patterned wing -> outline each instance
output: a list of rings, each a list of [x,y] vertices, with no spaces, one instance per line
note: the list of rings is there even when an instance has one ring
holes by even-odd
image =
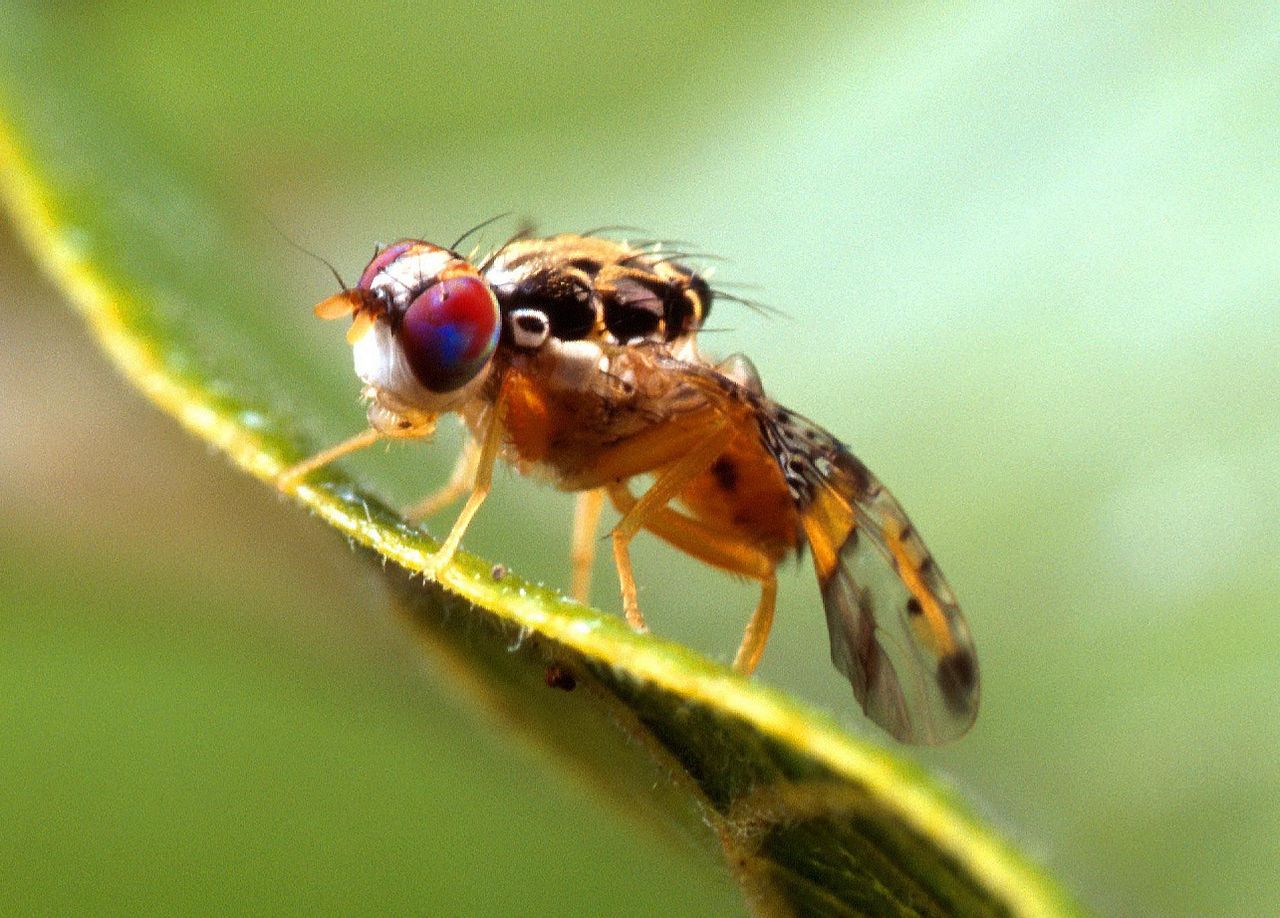
[[[846,447],[821,428],[763,396],[757,375],[745,357],[735,357],[716,368],[679,359],[657,347],[647,352],[655,367],[675,372],[685,384],[728,413],[741,412],[755,420],[764,447],[777,462],[797,508],[813,557],[826,612],[833,665],[850,680],[855,696],[869,717],[902,743],[939,744],[962,736],[974,723],[980,699],[978,666],[973,643],[952,591],[897,500]]]
[[[972,726],[979,706],[979,675],[973,644],[954,594],[898,502],[855,456],[820,427],[762,399],[761,427],[766,446],[777,459],[798,507],[817,573],[827,617],[833,663],[850,681],[856,698],[870,718],[903,743],[938,744],[960,737]]]

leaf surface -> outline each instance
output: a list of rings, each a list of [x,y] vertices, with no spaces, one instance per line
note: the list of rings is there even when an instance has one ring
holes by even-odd
[[[507,723],[570,762],[606,792],[646,809],[677,810],[709,827],[755,908],[767,914],[1064,914],[1074,909],[1056,886],[918,768],[840,729],[831,719],[758,682],[748,681],[681,645],[633,632],[617,617],[576,604],[511,574],[495,578],[492,562],[464,555],[433,583],[414,578],[437,543],[336,469],[327,469],[295,492],[298,502],[386,566],[391,593],[422,636],[423,650],[447,665],[457,685]],[[0,195],[31,255],[86,319],[112,362],[153,402],[270,488],[276,474],[350,423],[350,404],[322,396],[308,403],[298,367],[270,317],[285,307],[273,300],[273,266],[247,241],[241,208],[150,150],[144,138],[72,103],[0,96]]]

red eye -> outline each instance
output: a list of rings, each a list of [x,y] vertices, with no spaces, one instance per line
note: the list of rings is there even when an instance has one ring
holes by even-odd
[[[446,278],[431,286],[412,301],[402,319],[399,332],[400,341],[412,370],[424,387],[435,392],[449,392],[460,388],[476,376],[487,363],[495,348],[500,333],[500,313],[496,299],[487,284],[479,276],[464,274]]]

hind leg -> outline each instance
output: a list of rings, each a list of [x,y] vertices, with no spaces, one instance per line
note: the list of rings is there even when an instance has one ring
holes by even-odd
[[[648,630],[638,604],[637,590],[629,553],[629,543],[650,517],[663,508],[689,482],[707,469],[723,450],[733,432],[727,424],[713,432],[686,454],[657,473],[655,481],[649,488],[623,515],[612,534],[615,563],[618,570],[623,602],[624,616],[633,629],[643,632]]]
[[[769,637],[775,613],[777,588],[776,571],[777,561],[752,544],[731,534],[711,528],[694,519],[667,507],[661,507],[649,513],[645,520],[644,527],[676,548],[709,565],[731,573],[751,578],[761,583],[761,594],[756,608],[748,623],[733,663],[734,669],[744,674],[751,674],[758,665]],[[638,502],[624,484],[615,484],[609,488],[610,496],[617,509],[624,514],[630,511]]]

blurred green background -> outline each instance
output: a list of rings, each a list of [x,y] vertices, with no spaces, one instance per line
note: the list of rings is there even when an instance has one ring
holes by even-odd
[[[716,305],[706,350],[750,353],[774,397],[831,428],[892,487],[923,531],[964,603],[983,662],[984,709],[971,736],[938,752],[906,751],[952,781],[986,817],[1099,910],[1113,914],[1267,914],[1280,894],[1280,618],[1274,614],[1280,582],[1280,15],[1271,3],[1074,9],[1015,3],[954,6],[759,4],[324,5],[29,5],[0,3],[0,48],[28,85],[61,88],[189,172],[272,267],[272,276],[227,279],[261,290],[262,365],[289,360],[307,384],[287,394],[318,443],[353,432],[363,420],[341,333],[310,318],[307,306],[332,290],[326,270],[280,241],[269,221],[354,275],[376,242],[414,234],[446,242],[490,215],[511,210],[550,231],[626,223],[724,255],[717,279],[743,283],[790,318],[766,319],[728,302]],[[732,913],[742,905],[704,838],[670,839],[596,802],[540,752],[517,747],[443,687],[387,605],[380,579],[332,533],[211,455],[125,388],[7,233],[0,242],[8,359],[0,363],[0,890],[46,912],[86,903],[105,909]],[[752,591],[648,541],[636,550],[643,600],[654,629],[727,660],[751,605]],[[468,548],[533,578],[566,585],[570,499],[506,474],[468,537]],[[807,563],[785,579],[778,625],[759,674],[869,731],[827,657],[825,629]],[[447,475],[457,437],[353,462],[391,500],[408,501]],[[197,264],[207,227],[173,223]],[[601,561],[595,599],[616,609],[613,572]],[[165,200],[161,183],[138,191],[139,207]]]

